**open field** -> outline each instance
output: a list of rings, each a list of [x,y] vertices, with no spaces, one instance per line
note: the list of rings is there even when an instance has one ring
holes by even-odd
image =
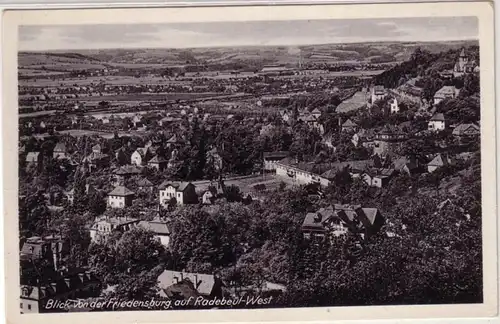
[[[281,182],[285,183],[289,186],[293,185],[289,180],[287,183],[287,179],[280,177],[275,174],[267,174],[263,175],[255,175],[236,177],[231,177],[224,180],[224,185],[229,186],[234,185],[239,187],[243,194],[250,194],[254,197],[257,192],[254,187],[258,184],[262,184],[265,186],[265,190],[274,190],[278,188]],[[208,189],[211,183],[209,180],[202,180],[200,181],[195,181],[192,183],[196,185],[197,191],[201,192]]]

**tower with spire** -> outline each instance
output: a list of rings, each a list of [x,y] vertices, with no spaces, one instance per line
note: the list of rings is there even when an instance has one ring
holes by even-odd
[[[465,48],[462,48],[460,52],[459,56],[454,68],[454,72],[461,73],[465,72],[465,68],[468,62],[469,62],[468,57],[465,52]]]

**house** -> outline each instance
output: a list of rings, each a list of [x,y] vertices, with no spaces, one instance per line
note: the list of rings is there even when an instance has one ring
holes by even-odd
[[[290,122],[292,118],[292,113],[288,110],[280,110],[279,113],[284,123],[285,122],[286,124],[290,123]]]
[[[102,148],[100,144],[97,144],[92,147],[92,152],[99,154],[102,153]]]
[[[148,166],[149,166],[158,170],[161,171],[167,166],[168,162],[167,160],[157,155],[152,158],[152,159],[148,161]]]
[[[364,147],[373,147],[374,145],[375,133],[373,130],[369,129],[362,129],[355,133],[352,138],[351,141],[357,148],[360,144]]]
[[[112,208],[124,208],[132,205],[133,200],[135,195],[135,193],[124,186],[120,185],[121,186],[118,186],[108,194],[108,205]]]
[[[289,157],[287,157],[279,161],[275,162],[276,168],[276,175],[284,178],[293,182],[298,185],[302,185],[317,184],[323,187],[327,187],[330,183],[330,180],[319,175],[324,172],[328,169],[330,165],[329,163],[323,164],[318,164],[306,162],[298,162],[293,159]]]
[[[470,123],[471,124],[461,124],[454,128],[452,134],[456,137],[460,139],[465,138],[471,138],[480,136],[480,128],[478,125]]]
[[[118,170],[115,171],[115,176],[117,183],[123,185],[127,179],[128,179],[133,176],[139,175],[142,172],[138,168],[132,165],[121,166]]]
[[[444,155],[439,154],[431,160],[427,165],[427,169],[430,174],[439,168],[447,165],[450,163],[450,159],[447,157],[442,156]]]
[[[208,188],[202,195],[202,203],[205,205],[209,205],[213,203],[215,199],[216,196],[213,191],[215,190],[209,190],[212,188]]]
[[[97,168],[105,167],[109,166],[110,162],[110,157],[106,154],[98,153],[94,151],[92,153],[83,159],[82,163],[86,163],[87,164],[90,171]]]
[[[440,131],[444,130],[446,126],[445,122],[445,118],[443,114],[444,113],[437,113],[429,120],[428,125],[428,130],[434,132]]]
[[[385,156],[393,151],[397,146],[404,145],[404,141],[408,138],[408,134],[401,129],[400,127],[392,125],[386,124],[383,128],[375,132],[373,146],[373,155],[377,155],[380,157]]]
[[[27,166],[35,166],[39,167],[42,165],[43,159],[42,154],[41,156],[40,152],[28,152],[25,159]]]
[[[145,165],[152,156],[152,153],[149,147],[140,147],[142,148],[138,148],[132,153],[131,158],[131,164],[134,164],[138,166]]]
[[[264,152],[263,156],[264,162],[264,171],[275,171],[276,169],[276,162],[277,162],[283,159],[289,155],[289,151],[278,151],[274,152]]]
[[[154,184],[146,178],[144,178],[139,180],[138,179],[137,184],[138,188],[141,190],[152,192],[154,188]]]
[[[142,116],[138,114],[133,117],[132,122],[134,126],[134,128],[137,128],[143,126],[142,117]]]
[[[422,168],[420,166],[418,162],[415,158],[400,157],[392,163],[391,167],[395,170],[401,173],[405,173],[410,176],[414,174],[417,174],[422,172]]]
[[[91,227],[89,231],[90,231],[90,236],[92,241],[98,243],[106,241],[107,237],[114,231],[125,232],[130,230],[136,227],[139,220],[134,218],[124,217],[104,217],[106,218],[97,219]]]
[[[175,145],[180,144],[180,140],[178,138],[176,134],[174,134],[174,135],[170,137],[167,141],[167,147],[170,147]]]
[[[385,187],[389,182],[394,173],[395,169],[385,168],[382,168],[378,169],[372,169],[368,172],[364,178],[365,182],[370,186],[380,188]]]
[[[157,279],[160,297],[183,298],[187,297],[180,294],[174,294],[171,288],[182,283],[190,283],[199,295],[208,298],[222,297],[222,289],[224,285],[221,280],[221,279],[216,276],[208,274],[191,273],[168,270],[165,270]]]
[[[54,159],[65,158],[67,157],[67,152],[66,145],[62,142],[58,142],[54,148],[53,153],[53,157]]]
[[[391,114],[398,113],[400,110],[397,99],[395,98],[394,98],[389,101],[390,108],[390,112]]]
[[[320,175],[321,177],[330,181],[334,180],[338,172],[342,171],[347,170],[352,178],[357,178],[365,175],[368,170],[373,167],[374,162],[370,159],[366,160],[355,160],[339,162],[333,163],[334,164],[329,163],[328,165],[329,169]]]
[[[359,205],[345,205],[335,204],[319,210],[313,213],[307,213],[302,225],[302,231],[305,238],[321,237],[322,238],[329,236],[341,236],[349,232],[356,234],[360,234],[362,237],[367,238],[376,233],[384,224],[384,218],[377,208],[363,208]]]
[[[171,233],[168,226],[166,221],[157,218],[153,220],[149,221],[140,221],[137,226],[147,231],[151,232],[154,236],[164,247],[168,248],[170,241],[170,237]]]
[[[74,300],[100,296],[101,283],[90,271],[77,271],[73,273],[61,275],[56,278],[46,279],[48,278],[31,278],[27,279],[21,278],[20,291],[20,310],[21,314],[39,313],[46,313],[63,310],[48,304],[56,301],[64,305],[64,302],[68,300]]]
[[[384,87],[385,86],[379,85],[372,87],[371,96],[371,102],[372,104],[379,100],[383,99],[386,97],[387,93]]]
[[[457,97],[459,93],[459,89],[457,89],[453,86],[444,86],[436,92],[433,97],[434,105],[436,105],[442,101],[446,99],[452,99]]]
[[[466,73],[471,73],[475,72],[475,68],[477,68],[477,62],[473,60],[469,60],[469,58],[465,52],[465,48],[462,48],[458,58],[454,66],[453,71],[456,76],[458,76],[462,75]]]
[[[351,133],[357,132],[359,126],[350,119],[348,119],[343,123],[341,127],[342,131],[342,132],[346,132]]]
[[[311,113],[311,114],[315,119],[319,119],[320,118],[322,113],[321,112],[318,108],[315,108]]]
[[[158,186],[159,194],[160,205],[167,208],[171,200],[175,198],[175,202],[179,205],[190,204],[194,204],[198,203],[198,197],[196,193],[196,187],[190,182],[171,182],[166,180]]]
[[[55,271],[59,271],[62,258],[69,253],[69,247],[60,235],[51,235],[43,237],[35,236],[26,239],[20,251],[20,260],[44,260],[49,262],[53,267]]]

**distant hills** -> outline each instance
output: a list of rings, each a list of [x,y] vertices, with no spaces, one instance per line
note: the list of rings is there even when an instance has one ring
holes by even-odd
[[[106,66],[113,66],[158,67],[191,64],[213,64],[222,63],[227,64],[252,63],[256,65],[273,64],[296,65],[300,58],[304,64],[311,63],[325,63],[329,64],[341,62],[347,63],[351,62],[372,63],[400,62],[407,60],[417,47],[432,52],[440,52],[467,46],[479,45],[477,40],[468,41],[426,42],[387,42],[313,45],[299,46],[266,46],[180,49],[157,48],[149,49],[114,49],[37,52],[19,52],[18,58],[19,68],[32,69],[39,69],[42,65],[49,69],[56,67],[74,67],[79,69]]]

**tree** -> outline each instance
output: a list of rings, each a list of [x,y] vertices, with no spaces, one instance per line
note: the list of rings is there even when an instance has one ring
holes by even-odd
[[[110,236],[106,242],[102,244],[91,244],[89,251],[90,256],[89,261],[90,265],[102,280],[104,284],[115,286],[112,297],[124,299],[141,299],[150,297],[156,295],[156,281],[158,276],[170,260],[168,255],[165,249],[152,233],[139,228],[135,228],[122,234],[117,232]]]

